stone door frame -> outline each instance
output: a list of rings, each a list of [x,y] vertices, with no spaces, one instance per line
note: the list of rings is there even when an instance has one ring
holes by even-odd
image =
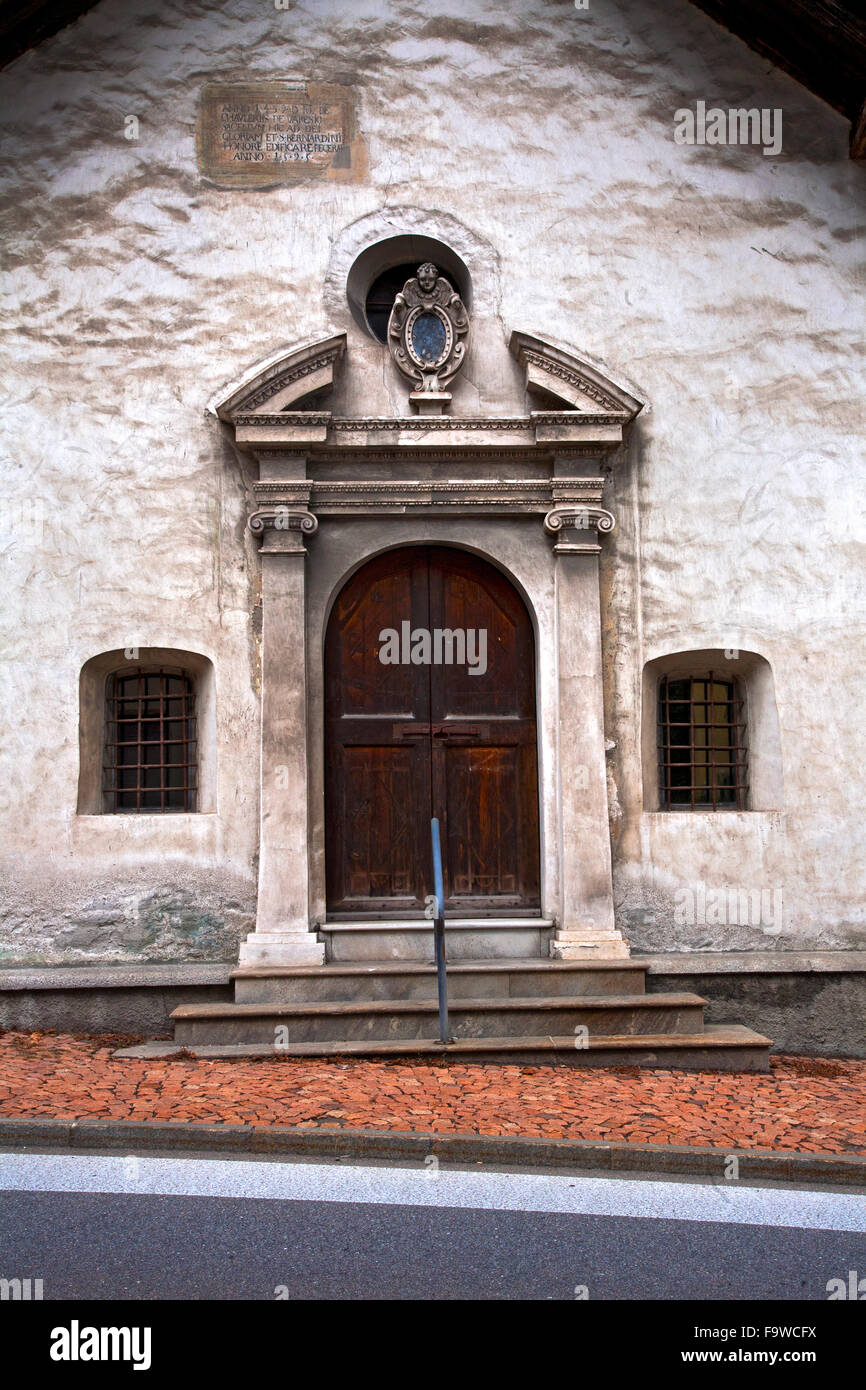
[[[297,408],[307,394],[328,390],[345,357],[344,334],[306,345],[254,369],[215,407],[240,449],[253,453],[260,467],[250,528],[262,541],[262,736],[259,889],[256,929],[241,946],[241,964],[284,966],[323,963],[326,950],[317,933],[325,921],[323,668],[325,631],[332,602],[350,574],[374,554],[405,544],[452,544],[479,554],[504,571],[526,601],[536,630],[542,913],[556,922],[551,954],[567,959],[628,954],[614,923],[604,741],[598,560],[602,538],[613,530],[616,518],[603,506],[605,458],[617,449],[642,404],[574,355],[528,334],[513,334],[510,347],[524,369],[527,388],[557,395],[566,408],[499,418],[422,417],[356,418]]]

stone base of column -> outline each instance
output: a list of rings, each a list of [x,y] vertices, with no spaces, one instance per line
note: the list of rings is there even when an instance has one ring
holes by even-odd
[[[630,954],[629,945],[618,930],[594,928],[576,928],[567,930],[557,930],[550,944],[550,956],[555,959],[571,961],[582,960],[628,958]]]
[[[313,932],[302,930],[281,932],[277,931],[251,933],[241,945],[238,963],[242,966],[268,966],[283,967],[325,964],[325,948]]]

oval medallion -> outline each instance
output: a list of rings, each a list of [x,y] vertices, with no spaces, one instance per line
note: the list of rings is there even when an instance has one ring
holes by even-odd
[[[427,312],[420,314],[412,326],[411,332],[412,346],[419,359],[425,363],[434,363],[440,359],[445,349],[447,339],[446,328],[439,316],[433,313]]]

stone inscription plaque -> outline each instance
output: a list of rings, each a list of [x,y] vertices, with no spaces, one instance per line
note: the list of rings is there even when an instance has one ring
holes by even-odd
[[[356,132],[351,89],[337,85],[297,81],[213,82],[204,85],[200,98],[197,137],[198,168],[208,178],[221,186],[251,188],[306,181],[312,178],[357,179],[364,173],[364,150]]]

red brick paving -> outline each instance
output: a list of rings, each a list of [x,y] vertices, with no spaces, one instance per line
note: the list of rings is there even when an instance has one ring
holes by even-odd
[[[814,1153],[866,1153],[866,1061],[773,1057],[770,1074],[726,1074],[638,1069],[592,1070],[552,1066],[485,1065],[445,1062],[290,1059],[228,1061],[112,1059],[112,1051],[133,1039],[7,1032],[0,1034],[0,1116],[243,1123],[475,1133],[799,1151]]]

